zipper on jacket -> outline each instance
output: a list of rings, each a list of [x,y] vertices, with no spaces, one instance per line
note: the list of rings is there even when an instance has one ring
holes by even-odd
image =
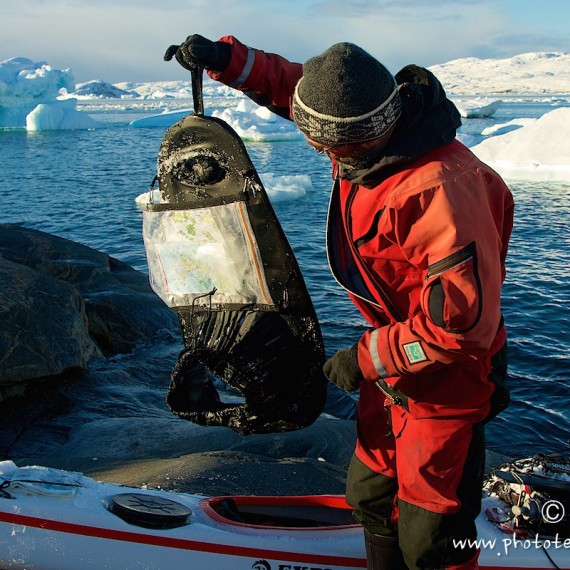
[[[425,281],[434,276],[442,273],[473,259],[475,255],[476,243],[472,241],[468,246],[437,262],[428,266]]]
[[[358,185],[353,183],[347,200],[345,212],[345,224],[348,231],[347,239],[351,246],[352,254],[359,262],[360,266],[370,280],[374,285],[377,292],[382,300],[385,309],[395,321],[399,322],[403,321],[398,311],[372,273],[363,261],[361,256],[357,248],[350,238],[352,231],[352,226],[350,218],[351,209],[358,190]]]
[[[333,277],[339,286],[346,291],[357,298],[383,310],[385,309],[377,302],[372,299],[365,296],[354,291],[347,286],[339,275],[336,265],[333,262],[335,256],[331,254],[334,247],[330,244],[329,237],[331,237],[330,228],[332,224],[331,219],[331,212],[336,196],[339,192],[339,183],[338,176],[335,176],[332,187],[329,202],[326,225],[326,251],[328,263],[330,269]],[[339,212],[339,218],[340,216],[340,208],[338,208]],[[341,225],[344,220],[340,220]]]

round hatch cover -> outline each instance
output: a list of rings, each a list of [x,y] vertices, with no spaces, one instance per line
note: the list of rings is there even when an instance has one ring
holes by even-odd
[[[109,508],[110,511],[127,522],[131,524],[147,528],[160,529],[174,528],[188,524],[188,518],[191,514],[191,510],[183,504],[161,497],[152,495],[132,493],[125,493],[112,496]]]

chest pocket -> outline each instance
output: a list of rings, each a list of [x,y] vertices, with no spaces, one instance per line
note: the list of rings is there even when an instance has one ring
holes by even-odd
[[[429,266],[426,278],[427,283],[422,296],[422,304],[424,311],[435,325],[451,333],[465,333],[474,327],[480,320],[482,305],[481,283],[478,274],[476,245],[474,241],[468,246]]]

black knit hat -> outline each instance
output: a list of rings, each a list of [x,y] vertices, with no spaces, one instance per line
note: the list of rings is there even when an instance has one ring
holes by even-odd
[[[373,139],[382,135],[395,123],[401,112],[401,102],[395,79],[392,75],[382,64],[361,48],[351,43],[337,43],[321,54],[308,60],[303,66],[303,74],[296,86],[292,106],[293,119],[301,131],[311,139],[325,145],[341,145],[361,142]]]

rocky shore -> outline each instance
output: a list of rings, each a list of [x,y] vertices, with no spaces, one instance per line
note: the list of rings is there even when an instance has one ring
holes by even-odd
[[[236,493],[282,494],[287,493],[343,493],[345,472],[355,443],[355,421],[324,415],[310,427],[294,432],[243,437],[227,428],[206,428],[178,419],[167,410],[162,391],[169,381],[170,361],[178,353],[180,336],[177,318],[150,289],[148,277],[106,254],[68,240],[19,225],[0,225],[0,413],[2,459],[12,459],[20,465],[35,464],[80,471],[98,479],[136,486],[145,485],[203,494]],[[350,410],[354,403],[343,394],[335,393],[329,403],[329,410]],[[153,357],[156,346],[166,346],[166,357]]]

